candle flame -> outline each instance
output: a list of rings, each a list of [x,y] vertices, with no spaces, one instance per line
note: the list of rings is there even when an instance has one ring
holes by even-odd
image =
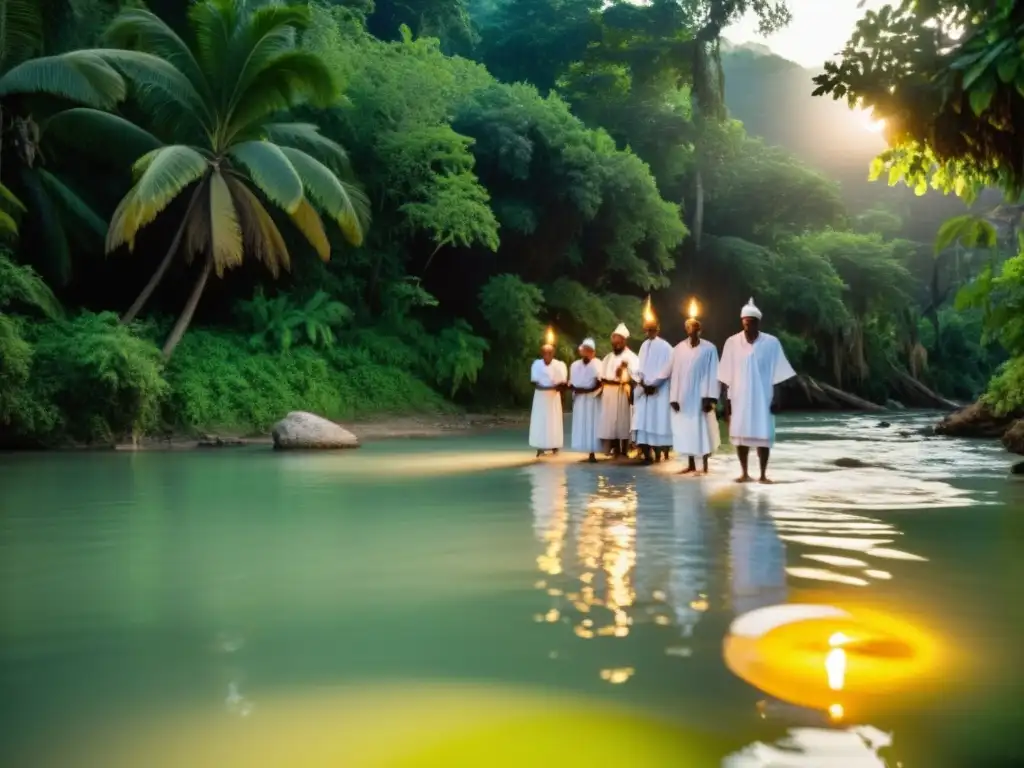
[[[547,329],[545,337],[545,344],[554,346],[555,342],[555,335],[553,329],[549,326]]]
[[[688,318],[697,318],[700,310],[699,305],[695,299],[691,299],[688,306]]]
[[[643,313],[643,319],[645,324],[652,324],[657,322],[656,317],[653,311],[650,297],[648,297]]]

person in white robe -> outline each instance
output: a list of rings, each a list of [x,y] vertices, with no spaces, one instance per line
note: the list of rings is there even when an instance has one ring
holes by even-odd
[[[688,465],[682,469],[681,474],[697,473],[696,457],[702,457],[703,474],[708,472],[708,458],[719,446],[721,441],[717,419],[716,408],[720,386],[718,380],[718,353],[714,344],[701,338],[701,324],[697,318],[689,318],[686,322],[687,337],[674,348],[669,398],[672,411],[671,418],[674,450],[681,457],[688,456]]]
[[[601,390],[601,363],[595,359],[596,344],[592,338],[585,338],[579,348],[580,358],[572,363],[569,374],[570,388],[573,394],[571,437],[571,450],[587,453],[589,463],[596,463],[596,452],[601,449],[601,441],[598,435],[598,426]]]
[[[670,414],[669,384],[672,368],[672,346],[659,336],[660,330],[657,320],[653,316],[645,320],[645,331],[648,337],[641,346],[639,357],[638,388],[634,396],[635,416],[635,442],[642,452],[644,463],[650,464],[667,456],[673,441]]]
[[[541,358],[534,361],[531,368],[531,380],[535,390],[531,415],[529,435],[529,445],[536,450],[538,458],[548,450],[555,454],[563,447],[564,439],[563,414],[561,393],[567,388],[568,372],[564,362],[554,359],[554,345],[547,343],[541,348]]]
[[[628,456],[632,428],[631,389],[638,373],[640,359],[627,345],[629,332],[626,326],[620,322],[611,335],[612,350],[601,362],[601,379],[603,387],[600,402],[598,437],[603,441],[606,453],[622,457]]]
[[[722,385],[722,398],[726,400],[725,414],[729,424],[730,441],[736,446],[742,472],[737,482],[751,482],[748,468],[749,448],[756,448],[760,466],[760,483],[770,483],[766,473],[771,450],[775,436],[775,414],[778,409],[778,385],[796,375],[786,356],[778,338],[760,331],[761,312],[751,298],[741,312],[742,331],[729,338],[724,346],[719,367],[719,379]]]

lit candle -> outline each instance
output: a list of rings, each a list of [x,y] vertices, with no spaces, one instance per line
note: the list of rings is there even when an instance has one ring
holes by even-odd
[[[652,325],[657,323],[657,318],[653,311],[650,296],[648,296],[646,304],[643,313],[644,326]]]
[[[699,312],[700,310],[699,305],[696,299],[691,299],[688,306],[687,315],[687,320],[694,320],[698,319]]]
[[[547,329],[545,337],[545,345],[554,346],[555,342],[555,335],[553,329],[549,326]]]

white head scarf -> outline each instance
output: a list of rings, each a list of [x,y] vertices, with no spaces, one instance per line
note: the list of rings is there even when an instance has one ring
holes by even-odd
[[[741,318],[754,318],[759,320],[762,319],[762,313],[756,306],[752,297],[751,297],[748,302],[743,308],[741,312]]]
[[[611,335],[617,335],[621,336],[625,339],[629,339],[629,332],[626,326],[621,322],[614,330]]]
[[[579,348],[588,348],[592,350],[592,351],[596,351],[596,346],[594,340],[589,337],[584,339]]]

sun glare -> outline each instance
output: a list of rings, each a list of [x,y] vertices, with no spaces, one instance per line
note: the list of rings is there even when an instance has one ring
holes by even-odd
[[[881,133],[885,126],[885,120],[875,119],[871,108],[866,109],[861,107],[853,110],[856,116],[866,131],[873,133]]]

